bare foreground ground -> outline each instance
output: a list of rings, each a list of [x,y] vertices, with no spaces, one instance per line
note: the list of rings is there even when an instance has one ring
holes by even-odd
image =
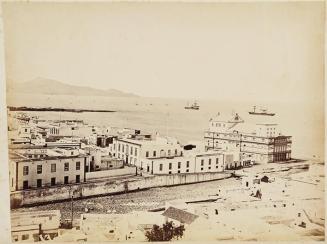
[[[218,194],[220,198],[214,203],[194,204],[194,208],[205,208],[209,209],[213,207],[220,210],[216,220],[225,235],[215,239],[258,240],[324,240],[324,165],[310,162],[310,170],[292,169],[288,171],[276,172],[272,169],[267,170],[260,166],[237,171],[241,174],[254,174],[265,175],[274,180],[270,183],[261,183],[262,198],[260,199],[250,196],[251,190],[245,190],[242,184],[242,178],[231,178],[222,180],[170,187],[162,187],[124,194],[98,197],[88,199],[74,200],[74,219],[78,220],[87,207],[91,213],[128,213],[134,211],[144,211],[164,207],[166,201],[183,200],[192,200],[207,199]],[[71,201],[55,203],[26,208],[15,209],[13,212],[59,209],[64,219],[69,219],[71,215]],[[303,211],[309,220],[305,229],[293,223],[300,220],[296,218],[299,211]],[[207,235],[204,230],[202,238],[199,233],[192,239],[203,238]]]

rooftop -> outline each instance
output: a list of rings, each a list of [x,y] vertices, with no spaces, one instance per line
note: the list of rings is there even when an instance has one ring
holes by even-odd
[[[145,137],[147,138],[121,138],[117,140],[119,141],[123,141],[139,145],[150,144],[156,144],[160,145],[169,144],[179,144],[177,140],[175,138],[165,137],[155,137],[149,138]]]
[[[169,207],[164,213],[162,213],[163,216],[176,220],[182,223],[189,224],[193,223],[196,218],[198,218],[198,216],[196,215],[183,210],[178,209],[173,207]]]
[[[222,122],[237,123],[241,123],[245,121],[240,117],[238,113],[233,114],[229,115],[225,114],[222,114],[218,112],[216,116],[215,117],[210,119],[210,122]]]

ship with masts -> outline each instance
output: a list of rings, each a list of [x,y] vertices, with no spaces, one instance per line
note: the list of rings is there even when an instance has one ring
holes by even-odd
[[[199,110],[200,107],[196,101],[194,101],[190,106],[188,102],[187,106],[183,107],[186,109]]]

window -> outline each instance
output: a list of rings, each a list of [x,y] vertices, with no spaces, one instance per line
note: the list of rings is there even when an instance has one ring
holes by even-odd
[[[74,155],[74,153],[75,152],[71,151],[71,155]]]
[[[37,179],[37,187],[42,187],[42,179]]]
[[[172,155],[171,154],[171,150],[169,148],[168,152],[168,156]]]
[[[54,177],[52,178],[51,179],[51,186],[55,186],[56,182],[56,178]]]
[[[189,167],[189,161],[186,162],[186,167]]]
[[[220,163],[219,162],[219,159],[217,157],[216,159],[216,164]]]
[[[178,162],[178,169],[182,168],[181,167],[181,162]]]
[[[18,235],[14,235],[12,238],[13,238],[14,242],[16,242],[20,239],[18,239]]]
[[[26,180],[24,181],[23,182],[23,189],[28,189],[29,188],[28,183],[28,181]]]
[[[22,240],[28,240],[29,238],[29,234],[23,234],[22,236]]]
[[[25,129],[25,132],[27,132],[27,129]]]
[[[169,163],[169,168],[171,171],[172,167],[172,163]]]
[[[37,165],[37,174],[41,174],[42,172],[42,165]]]
[[[137,152],[137,148],[134,148],[134,155],[137,156],[138,150]]]
[[[204,160],[202,158],[201,162],[201,166],[205,165],[204,164]]]
[[[120,142],[118,145],[118,151],[120,151]]]
[[[209,165],[211,165],[211,159],[209,159]]]
[[[179,169],[177,173],[180,173],[180,171]]]
[[[160,164],[159,166],[159,170],[162,171],[163,169],[163,164]]]
[[[156,151],[153,151],[153,157],[156,157]]]
[[[146,157],[149,157],[149,153],[150,152],[146,151]]]
[[[203,168],[201,168],[201,171],[203,171]]]
[[[64,178],[64,184],[68,184],[69,178],[70,177],[66,176]]]
[[[122,145],[122,152],[124,152],[124,145]]]
[[[169,175],[170,174],[173,172],[169,171]]]
[[[179,154],[178,153],[178,150],[176,148],[175,150],[175,155]]]
[[[209,171],[211,168],[212,167],[208,167]]]
[[[28,166],[24,166],[23,169],[23,175],[28,175],[29,171],[29,167]]]
[[[216,166],[216,169],[218,169],[218,166]]]
[[[76,170],[80,170],[80,162],[76,162]]]
[[[51,164],[51,172],[56,172],[56,164]]]
[[[133,147],[131,147],[130,150],[130,154],[133,155]]]
[[[189,171],[189,169],[186,169],[187,174]]]
[[[67,162],[65,163],[64,164],[64,171],[69,171],[69,163]]]
[[[76,175],[76,183],[80,183],[80,175]]]

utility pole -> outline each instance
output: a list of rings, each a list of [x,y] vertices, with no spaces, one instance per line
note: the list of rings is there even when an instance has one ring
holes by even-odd
[[[71,198],[71,226],[73,229],[73,190],[72,192],[71,195],[72,193]]]

